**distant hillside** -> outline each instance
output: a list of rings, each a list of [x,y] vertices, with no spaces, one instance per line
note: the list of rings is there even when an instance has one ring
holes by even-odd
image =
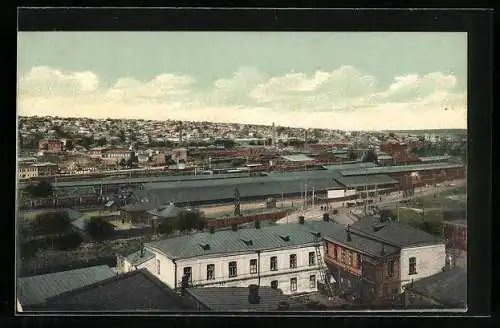
[[[466,134],[468,130],[464,129],[431,129],[427,130],[387,130],[383,132],[392,132],[396,134],[411,134],[415,135],[432,134],[440,135],[461,134]]]

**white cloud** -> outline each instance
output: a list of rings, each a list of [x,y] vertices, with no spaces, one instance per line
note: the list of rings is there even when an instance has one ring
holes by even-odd
[[[62,95],[73,96],[81,94],[88,94],[96,91],[99,86],[99,79],[97,75],[89,71],[77,72],[71,72],[67,73],[44,66],[32,68],[27,74],[19,79],[19,90],[20,94],[33,96],[38,95],[44,96],[49,95]]]
[[[202,120],[267,124],[274,122],[281,125],[342,129],[349,130],[364,129],[465,128],[467,120],[466,111],[467,103],[465,94],[456,91],[457,80],[454,75],[435,72],[422,76],[411,74],[395,77],[393,83],[385,87],[378,86],[375,76],[364,73],[350,66],[343,66],[330,72],[317,71],[310,75],[302,73],[292,73],[271,78],[251,67],[241,68],[231,76],[217,80],[210,86],[204,89],[196,88],[194,77],[172,74],[162,74],[146,82],[127,77],[121,78],[110,88],[99,88],[99,78],[92,72],[64,72],[46,67],[34,68],[19,80],[19,114],[24,115],[43,115],[169,119]]]

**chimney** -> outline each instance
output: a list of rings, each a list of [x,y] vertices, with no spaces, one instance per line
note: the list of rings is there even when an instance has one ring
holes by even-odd
[[[278,305],[278,310],[288,310],[290,306],[290,304],[286,301],[280,301]]]
[[[256,220],[255,223],[255,227],[256,229],[260,229],[260,220]]]
[[[328,222],[330,221],[329,214],[330,213],[324,213],[323,216],[323,221]]]
[[[253,285],[249,285],[249,291],[248,300],[250,304],[259,304],[260,302],[259,290],[259,286],[255,284],[251,284]]]
[[[141,243],[140,256],[141,258],[144,257],[144,243]]]
[[[385,246],[386,245],[382,244],[381,253],[382,256],[385,256]]]
[[[209,231],[212,235],[213,234],[215,230],[213,226],[212,225],[209,229]]]
[[[304,216],[299,216],[299,224],[304,224],[305,220]]]
[[[346,228],[347,236],[347,241],[350,241],[348,242],[352,241],[352,239],[350,229],[350,225],[347,225],[347,230]]]
[[[234,224],[231,224],[231,230],[233,231],[237,231],[238,229],[238,225],[236,223],[232,223]]]

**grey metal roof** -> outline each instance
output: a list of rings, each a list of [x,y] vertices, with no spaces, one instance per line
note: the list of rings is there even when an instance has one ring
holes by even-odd
[[[103,281],[51,298],[44,306],[45,310],[67,311],[71,310],[86,311],[129,311],[146,310],[179,311],[192,311],[196,309],[193,303],[178,295],[146,270],[142,269],[119,275]]]
[[[137,184],[157,182],[187,181],[192,180],[210,180],[231,178],[235,178],[245,176],[250,176],[250,173],[240,173],[238,174],[227,174],[205,175],[187,175],[171,176],[149,177],[127,178],[110,178],[86,179],[71,181],[61,181],[53,183],[53,187],[69,187],[86,186],[103,185],[126,184]]]
[[[180,203],[192,203],[227,200],[232,200],[234,197],[234,188],[238,187],[241,199],[256,197],[266,197],[279,196],[282,194],[298,194],[304,190],[304,181],[307,181],[307,187],[310,192],[314,187],[316,191],[322,191],[330,189],[339,189],[343,188],[332,178],[312,179],[292,179],[289,177],[284,177],[280,179],[272,179],[268,180],[259,178],[250,179],[244,182],[239,179],[229,180],[224,183],[218,183],[190,184],[186,182],[178,185],[148,187],[143,190],[135,191],[134,195],[136,199],[147,199],[150,201],[155,201],[159,204],[163,204],[171,202]]]
[[[333,178],[338,182],[343,185],[347,187],[356,187],[368,185],[379,185],[396,184],[399,182],[387,175],[377,174],[379,175],[359,176],[343,176],[339,174]]]
[[[467,227],[467,220],[465,219],[461,219],[457,220],[446,220],[444,221],[446,224],[459,225]]]
[[[141,255],[141,250],[138,251],[127,256],[126,259],[131,265],[139,265],[155,257],[154,253],[153,253],[146,249],[143,250],[144,253],[142,257]]]
[[[381,224],[380,219],[371,216],[367,216],[357,221],[351,225],[351,231],[357,234],[365,235],[376,239],[402,248],[407,247],[413,247],[438,244],[444,244],[443,240],[421,230],[405,224],[393,221],[386,221]],[[375,225],[381,228],[377,231],[373,230]]]
[[[238,311],[278,311],[278,306],[280,302],[287,302],[290,306],[288,310],[297,310],[295,311],[307,310],[307,307],[299,301],[284,295],[280,289],[274,289],[270,287],[259,287],[260,304],[252,304],[248,301],[249,289],[244,287],[214,287],[196,288],[188,289],[187,293],[191,294],[195,299],[213,311],[221,312]]]
[[[459,164],[445,163],[428,163],[426,164],[414,164],[410,165],[390,166],[374,167],[370,168],[341,171],[342,176],[368,175],[377,174],[385,174],[401,172],[414,171],[428,170],[437,169],[442,169],[461,168],[464,166]]]
[[[359,235],[356,234],[351,231],[351,240],[347,240],[347,232],[344,228],[343,230],[338,230],[328,235],[325,239],[330,241],[334,243],[338,243],[349,247],[355,250],[373,257],[377,258],[381,258],[385,256],[390,256],[398,253],[401,250],[397,247],[396,247]]]
[[[17,278],[17,296],[23,306],[36,304],[45,302],[47,298],[103,280],[115,275],[109,266],[103,265],[79,269],[41,275]]]
[[[281,156],[282,158],[287,160],[290,161],[296,162],[311,161],[314,159],[310,157],[303,154],[296,154],[294,155],[285,155]]]
[[[261,227],[261,229],[251,228],[240,229],[236,231],[228,230],[217,230],[212,233],[208,232],[195,233],[195,234],[169,238],[154,242],[145,244],[145,247],[159,251],[173,259],[197,257],[211,255],[266,250],[301,246],[315,243],[316,239],[312,232],[320,232],[322,236],[327,236],[340,229],[343,230],[343,226],[333,222],[315,221],[307,221],[303,224],[293,223],[280,225]],[[279,236],[289,236],[289,241],[284,240]],[[202,246],[207,244],[211,247],[205,251]],[[251,241],[253,245],[249,245],[243,241]]]
[[[457,307],[467,307],[467,273],[464,269],[458,268],[454,268],[447,271],[444,271],[434,275],[416,281],[412,284],[408,285],[407,290],[415,292],[419,294],[433,299],[446,306]]]
[[[451,156],[447,155],[442,155],[444,156],[431,156],[419,157],[419,160],[423,162],[436,161],[446,161],[451,159]]]
[[[368,168],[374,167],[378,166],[374,163],[370,162],[356,162],[352,163],[335,164],[327,165],[322,166],[326,168],[329,170],[337,171],[350,170]]]

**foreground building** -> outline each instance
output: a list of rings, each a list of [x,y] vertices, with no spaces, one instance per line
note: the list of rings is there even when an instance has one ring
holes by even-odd
[[[155,254],[139,265],[152,269],[155,276],[171,288],[208,287],[247,287],[252,284],[280,289],[286,294],[304,293],[317,291],[317,286],[324,269],[324,264],[321,256],[324,252],[322,237],[344,228],[336,223],[323,221],[309,222],[302,222],[273,226],[205,232],[166,239],[146,244],[144,254]],[[135,267],[125,258],[121,258],[122,266],[128,268]]]
[[[449,257],[449,261],[451,265],[463,268],[467,268],[467,220],[450,220],[448,221],[444,221],[444,234],[446,242],[446,252]]]
[[[409,283],[439,273],[445,265],[446,256],[444,242],[438,238],[407,225],[388,221],[382,223],[378,217],[365,217],[342,231],[337,231],[326,237],[326,243],[327,251],[325,259],[331,275],[330,281],[334,286],[338,294],[349,297],[362,303],[382,303],[395,301],[403,291],[403,287]]]
[[[452,268],[412,283],[406,286],[404,295],[405,305],[408,308],[430,308],[453,309],[465,309],[467,306],[467,271],[461,268]]]

